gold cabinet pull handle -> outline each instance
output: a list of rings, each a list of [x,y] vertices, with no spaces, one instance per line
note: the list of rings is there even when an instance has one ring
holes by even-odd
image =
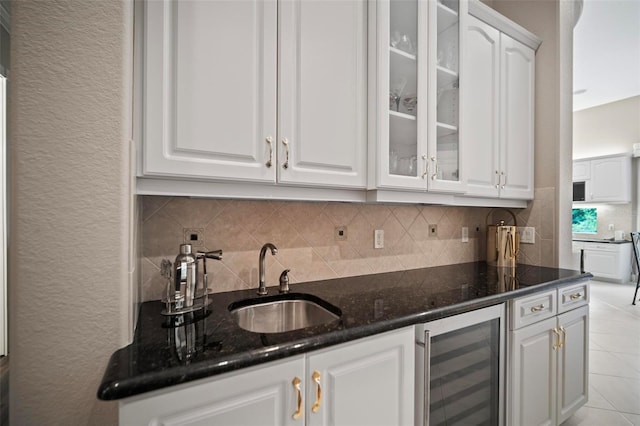
[[[265,140],[269,145],[269,158],[266,162],[265,164],[267,168],[270,168],[272,166],[273,150],[273,140],[271,136],[268,136]]]
[[[560,347],[560,333],[557,328],[554,327],[552,330],[553,332],[556,336],[556,342],[553,346],[552,349],[555,350]]]
[[[287,138],[283,138],[282,141],[283,146],[284,144],[285,150],[285,160],[282,166],[284,169],[288,169],[289,165],[289,142]]]
[[[578,299],[582,296],[581,293],[576,293],[571,295],[570,296],[570,300],[574,300]]]
[[[566,329],[564,327],[560,326],[559,328],[562,333],[563,336],[561,341],[559,343],[559,348],[561,348],[565,345],[566,341],[567,335]]]
[[[292,416],[296,420],[301,418],[302,417],[303,409],[303,403],[301,387],[301,380],[297,377],[295,377],[292,382],[292,384],[297,393],[297,409]]]
[[[531,308],[531,312],[538,312],[543,310],[544,308],[544,304],[542,304],[532,307]]]
[[[317,413],[320,408],[321,403],[322,393],[320,382],[320,374],[318,371],[314,371],[312,375],[312,380],[316,383],[317,389],[316,401],[315,402],[312,407],[312,411],[313,413]]]

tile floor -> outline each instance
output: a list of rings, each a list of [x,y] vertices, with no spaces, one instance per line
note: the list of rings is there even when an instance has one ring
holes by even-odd
[[[620,284],[592,281],[591,290],[590,319],[590,356],[589,377],[590,391],[588,403],[562,425],[565,426],[596,426],[633,425],[640,426],[640,301],[634,307],[631,302],[636,283]]]

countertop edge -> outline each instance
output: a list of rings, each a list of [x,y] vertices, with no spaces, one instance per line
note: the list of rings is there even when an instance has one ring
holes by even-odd
[[[344,330],[337,330],[307,338],[295,340],[279,346],[278,350],[266,352],[248,351],[211,362],[204,362],[174,367],[167,370],[141,374],[133,378],[114,380],[107,379],[109,371],[106,371],[97,393],[98,399],[107,401],[118,400],[165,388],[238,370],[278,360],[397,329],[443,318],[498,304],[520,297],[546,290],[584,281],[588,281],[594,276],[589,272],[571,277],[559,279],[495,295],[478,298],[470,301],[378,322]],[[128,346],[114,352],[109,361],[109,366],[118,362],[118,357],[127,350]]]

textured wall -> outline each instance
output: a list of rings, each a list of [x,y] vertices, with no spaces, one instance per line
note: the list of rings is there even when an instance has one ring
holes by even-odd
[[[132,18],[130,2],[71,1],[19,1],[13,3],[9,130],[11,173],[9,275],[10,422],[14,425],[96,425],[117,423],[116,404],[97,401],[95,393],[111,353],[125,343],[130,309],[128,291],[130,200],[129,173],[131,34]]]
[[[276,285],[281,271],[290,267],[291,283],[465,262],[486,259],[484,234],[488,209],[437,206],[337,203],[329,203],[211,200],[143,196],[143,233],[142,237],[143,273],[142,299],[147,300],[161,299],[166,284],[158,273],[162,258],[174,259],[183,240],[185,228],[201,229],[204,236],[204,249],[224,249],[223,262],[209,261],[209,271],[213,271],[212,290],[216,292],[258,287],[258,253],[264,242],[272,242],[280,249],[276,256],[267,255],[267,285]],[[520,259],[522,263],[550,265],[553,261],[553,222],[541,220],[546,210],[554,211],[553,190],[537,190],[535,201],[526,209],[516,210],[519,225],[537,226],[537,244],[524,246]],[[374,229],[384,229],[385,248],[373,249]],[[335,226],[347,225],[347,241],[335,241]],[[461,243],[461,226],[469,227],[470,242]],[[430,236],[428,227],[437,224],[437,237]]]

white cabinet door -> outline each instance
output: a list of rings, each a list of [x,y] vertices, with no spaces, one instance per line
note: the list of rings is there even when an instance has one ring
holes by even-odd
[[[275,0],[171,1],[145,1],[143,128],[143,175],[275,182],[276,168],[266,166],[270,156],[269,136],[276,143],[276,30],[277,16]]]
[[[589,306],[584,306],[558,316],[558,327],[562,335],[562,344],[558,352],[558,395],[557,424],[560,424],[566,420],[588,401],[588,358],[589,352],[588,343],[588,334]]]
[[[304,420],[293,420],[293,415],[297,408],[297,391],[291,382],[296,378],[303,379],[304,369],[304,355],[239,372],[187,384],[164,391],[159,391],[150,397],[145,395],[124,400],[120,403],[120,425],[125,426],[156,425],[214,425],[237,426],[258,425],[287,426],[302,425]]]
[[[500,31],[470,15],[467,21],[465,70],[462,74],[462,85],[465,95],[465,101],[463,105],[463,113],[465,120],[464,138],[466,139],[465,149],[468,193],[473,195],[495,197],[499,196],[499,136],[500,44]]]
[[[630,202],[630,158],[626,156],[624,157],[617,157],[597,159],[591,160],[591,175],[592,177],[588,197],[588,201],[595,202]]]
[[[552,330],[556,327],[556,316],[512,332],[511,353],[511,408],[509,425],[554,425],[556,420],[557,364],[556,347],[557,337]]]
[[[279,107],[278,166],[279,182],[344,187],[366,187],[366,182],[367,105],[366,30],[367,9],[365,0],[342,1],[297,0],[279,1]]]
[[[573,169],[572,176],[574,182],[579,181],[585,181],[590,179],[590,174],[591,160],[583,160],[579,161],[573,161]]]
[[[592,273],[595,277],[609,279],[618,279],[618,275],[619,253],[616,251],[592,249],[585,249],[584,256],[585,270]]]
[[[535,51],[503,33],[500,37],[501,43],[501,86],[500,115],[501,175],[503,172],[500,197],[518,199],[533,199],[534,191],[534,116],[535,94],[534,88],[535,78]]]
[[[362,426],[413,425],[414,361],[414,335],[413,326],[400,330],[313,353],[308,356],[306,384],[307,417],[306,422],[307,426],[324,425],[337,425]],[[318,401],[320,405],[315,413],[311,407]],[[313,377],[317,372],[319,384],[314,382]]]

